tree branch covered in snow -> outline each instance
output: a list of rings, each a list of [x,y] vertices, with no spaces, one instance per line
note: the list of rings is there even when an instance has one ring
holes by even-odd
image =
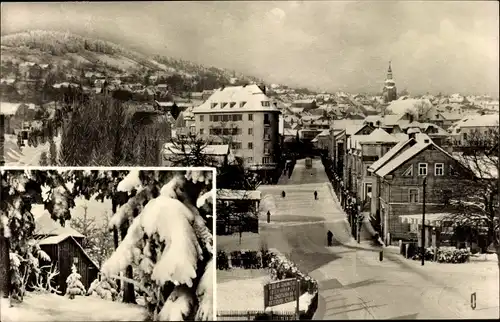
[[[43,203],[54,219],[64,224],[70,217],[70,209],[75,206],[75,197],[99,200],[111,199],[114,213],[109,225],[121,231],[122,240],[115,251],[102,267],[103,274],[110,276],[117,275],[132,266],[138,273],[138,280],[134,279],[151,292],[143,292],[152,317],[169,317],[193,319],[197,316],[205,319],[209,313],[196,313],[207,308],[210,297],[204,293],[197,294],[204,273],[211,269],[208,265],[212,258],[213,237],[212,224],[213,216],[211,204],[214,198],[206,198],[213,189],[212,171],[131,171],[89,171],[75,170],[61,171],[51,170],[25,171],[2,171],[1,227],[1,237],[9,241],[8,247],[10,251],[13,265],[17,264],[16,259],[28,257],[29,242],[34,236],[35,221],[30,211],[32,204]],[[203,205],[197,203],[203,195]],[[42,185],[46,191],[42,194]]]

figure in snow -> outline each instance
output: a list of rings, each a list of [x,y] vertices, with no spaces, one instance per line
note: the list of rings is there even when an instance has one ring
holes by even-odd
[[[285,191],[282,191],[282,198],[285,198],[286,194]]]
[[[327,236],[327,244],[328,246],[332,246],[333,237],[333,233],[330,231],[328,231]]]
[[[314,199],[317,200],[318,199],[318,195],[317,191],[314,191]]]

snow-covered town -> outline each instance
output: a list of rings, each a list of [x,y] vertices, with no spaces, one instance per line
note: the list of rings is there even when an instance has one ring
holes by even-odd
[[[130,3],[14,4],[2,5],[0,92],[2,191],[2,262],[2,276],[12,275],[11,282],[2,284],[2,321],[103,320],[321,320],[358,319],[500,319],[499,99],[498,2],[376,2],[336,1],[230,2],[156,2],[146,6]],[[125,167],[130,170],[90,172],[43,170],[11,171],[25,167]],[[144,170],[139,167],[212,167],[216,173],[180,170],[176,172]]]

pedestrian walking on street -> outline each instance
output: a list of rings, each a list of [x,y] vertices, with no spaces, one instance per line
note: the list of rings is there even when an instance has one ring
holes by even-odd
[[[318,195],[317,191],[314,191],[314,197],[316,201],[318,199]]]
[[[333,234],[331,231],[328,231],[327,236],[327,244],[329,247],[332,246]]]
[[[282,191],[282,198],[285,198],[286,194],[285,191]]]

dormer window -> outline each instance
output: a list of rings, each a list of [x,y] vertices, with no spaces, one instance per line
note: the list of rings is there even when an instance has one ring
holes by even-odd
[[[236,104],[236,102],[231,102],[230,104],[230,108],[233,108]]]
[[[225,102],[222,102],[221,104],[221,108],[223,108],[229,103]]]
[[[270,102],[268,101],[262,101],[261,104],[263,107],[269,107],[270,106]]]
[[[245,106],[246,102],[240,102],[240,108]]]
[[[211,103],[211,108],[215,108],[217,105],[217,103]]]

